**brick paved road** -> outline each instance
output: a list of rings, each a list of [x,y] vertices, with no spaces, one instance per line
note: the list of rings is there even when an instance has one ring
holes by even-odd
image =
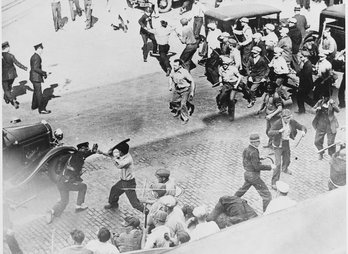
[[[222,117],[211,112],[200,119],[206,124],[206,128],[198,128],[189,132],[137,146],[131,149],[136,163],[137,184],[139,188],[138,195],[143,195],[141,190],[147,178],[148,183],[154,181],[153,173],[160,167],[168,168],[186,192],[179,198],[179,204],[206,204],[211,209],[221,195],[233,194],[243,183],[243,172],[241,158],[241,151],[247,144],[249,133],[253,131],[264,133],[264,119],[251,115],[241,117],[231,124]],[[54,229],[54,248],[57,250],[69,244],[69,236],[67,232],[76,227],[81,228],[86,234],[86,240],[93,239],[99,226],[106,226],[116,232],[121,230],[120,226],[121,218],[129,214],[141,215],[140,213],[132,209],[126,197],[120,197],[120,210],[114,213],[106,211],[102,208],[107,201],[109,189],[118,177],[118,173],[113,166],[110,160],[99,156],[94,156],[89,159],[86,167],[88,171],[84,176],[85,181],[88,185],[87,201],[90,206],[89,210],[78,215],[73,212],[73,205],[76,195],[71,195],[71,202],[61,218],[56,220],[50,225],[46,225],[43,216],[44,210],[55,202],[58,194],[54,187],[50,186],[50,182],[43,175],[34,180],[40,183],[41,187],[34,186],[35,182],[26,188],[26,195],[30,196],[32,192],[39,193],[40,206],[36,207],[36,218],[30,220],[26,223],[22,222],[17,224],[15,229],[20,243],[26,253],[47,253],[51,245],[51,235]],[[291,168],[293,175],[281,175],[282,179],[290,184],[291,190],[289,196],[298,201],[310,198],[327,191],[328,167],[328,156],[322,161],[318,161],[313,144],[314,132],[310,125],[312,114],[307,114],[296,118],[309,128],[309,132],[297,148],[293,150]],[[261,199],[252,187],[244,197],[261,215]],[[262,177],[270,187],[271,172],[263,172]],[[272,151],[266,149],[260,151],[264,156]],[[163,128],[170,128],[171,120],[169,124],[163,123]],[[197,105],[206,100],[201,98],[197,101]],[[340,123],[345,118],[340,114]],[[267,140],[263,133],[263,144]],[[341,132],[338,139],[343,137]],[[148,198],[149,193],[145,193]]]

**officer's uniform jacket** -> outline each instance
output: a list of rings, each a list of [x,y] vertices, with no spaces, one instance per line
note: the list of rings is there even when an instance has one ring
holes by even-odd
[[[36,53],[34,53],[32,57],[30,59],[30,67],[31,67],[30,71],[30,75],[29,80],[33,82],[44,82],[44,81],[43,77],[47,75],[47,73],[46,72],[42,70],[42,60],[40,56]]]

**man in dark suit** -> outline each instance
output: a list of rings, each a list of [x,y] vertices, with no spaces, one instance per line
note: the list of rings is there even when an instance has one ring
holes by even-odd
[[[284,109],[282,112],[282,117],[278,120],[272,124],[271,128],[267,134],[273,139],[273,145],[275,152],[275,162],[276,166],[273,173],[272,180],[272,188],[276,190],[276,183],[280,178],[280,173],[281,167],[283,172],[291,175],[292,173],[288,168],[290,164],[290,147],[289,145],[290,139],[295,139],[298,130],[302,131],[302,137],[307,133],[307,128],[296,121],[292,117],[291,111],[288,109]]]
[[[34,46],[35,52],[31,58],[30,61],[31,70],[30,71],[30,76],[29,80],[32,82],[34,89],[33,97],[32,102],[32,110],[38,109],[39,113],[42,114],[48,114],[52,112],[50,110],[46,110],[46,106],[48,101],[44,98],[42,92],[41,83],[44,82],[44,78],[47,78],[47,74],[44,70],[43,72],[41,64],[42,62],[41,55],[43,51],[43,47],[42,43],[39,44]]]
[[[16,60],[15,56],[10,53],[9,54],[10,48],[10,46],[8,42],[4,42],[3,44],[2,42],[2,84],[4,92],[4,99],[6,103],[11,103],[16,109],[19,107],[19,103],[17,102],[16,97],[12,95],[12,85],[17,75],[16,69],[14,65],[16,65],[20,68],[26,71],[27,71],[27,67],[23,65],[19,62]]]
[[[152,23],[152,19],[151,14],[152,16],[152,10],[148,7],[142,17],[138,20],[139,25],[141,26],[140,31],[140,35],[142,36],[143,42],[144,43],[142,48],[143,52],[143,58],[144,62],[147,62],[148,51],[147,42],[149,38],[152,41],[153,45],[153,51],[152,49],[153,54],[157,54],[157,43],[154,34],[149,31],[149,29],[153,29]]]
[[[297,96],[298,112],[296,113],[302,114],[300,113],[305,113],[305,108],[304,104],[305,102],[312,107],[315,103],[314,100],[309,97],[309,93],[313,88],[313,77],[312,79],[313,70],[311,60],[310,62],[308,58],[311,54],[307,51],[302,51],[300,55],[300,59],[302,68],[298,74],[299,78],[299,84]]]

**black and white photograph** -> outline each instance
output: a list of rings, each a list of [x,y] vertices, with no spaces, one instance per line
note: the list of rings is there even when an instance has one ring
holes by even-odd
[[[1,189],[2,215],[2,254],[112,254],[123,253],[214,254],[342,254],[347,252],[346,141],[346,67],[345,0],[2,0],[2,123]]]

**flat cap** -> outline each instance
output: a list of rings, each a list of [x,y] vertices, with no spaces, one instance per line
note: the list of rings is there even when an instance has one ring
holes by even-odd
[[[216,23],[212,22],[208,24],[207,27],[212,29],[215,30],[217,26],[216,27]]]
[[[127,142],[130,141],[129,137],[128,139],[126,139],[122,141],[116,145],[112,148],[111,149],[112,151],[116,149],[120,151],[124,154],[127,154],[129,151],[129,144],[128,146]]]
[[[245,17],[242,17],[240,20],[240,22],[249,23],[249,19]]]
[[[300,11],[301,9],[301,7],[300,6],[296,6],[295,8],[294,6],[294,11]]]
[[[192,212],[194,216],[199,218],[202,217],[206,216],[208,212],[207,209],[207,207],[205,206],[201,206],[194,208],[193,212]]]
[[[255,142],[260,141],[260,137],[259,134],[254,133],[252,134],[251,134],[249,138],[250,142]]]
[[[153,218],[155,218],[153,219],[164,223],[166,221],[167,217],[167,213],[161,210],[159,210],[154,214]]]
[[[221,37],[228,37],[231,35],[227,32],[223,32],[220,36]]]
[[[260,47],[256,46],[254,46],[251,51],[251,52],[260,53],[262,52],[260,51],[262,51]]]
[[[9,47],[9,43],[10,42],[6,41],[2,43],[2,49],[4,49],[8,47]]]
[[[282,27],[279,32],[282,33],[288,34],[289,33],[289,29],[286,27]]]
[[[170,175],[170,171],[166,169],[158,169],[155,174],[156,175],[162,177],[169,177]]]
[[[161,203],[166,206],[169,207],[174,207],[177,203],[177,202],[176,198],[170,195],[165,195],[167,196],[163,196],[161,199]]]
[[[280,192],[285,194],[289,192],[289,185],[286,183],[281,181],[277,181],[276,184],[277,190]]]
[[[272,24],[269,23],[265,25],[265,28],[271,31],[274,31],[275,30],[275,26]]]
[[[231,38],[229,38],[228,41],[228,43],[232,45],[233,46],[234,46],[238,43],[237,42],[235,39]]]
[[[275,47],[274,49],[274,53],[282,53],[283,51],[283,49],[279,47]]]

